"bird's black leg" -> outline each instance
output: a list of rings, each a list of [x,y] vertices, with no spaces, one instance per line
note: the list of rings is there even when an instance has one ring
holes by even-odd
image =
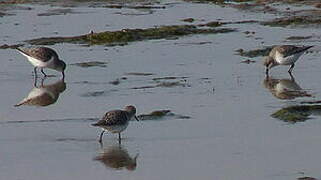
[[[37,78],[37,67],[34,67],[34,70],[35,78]]]
[[[100,143],[102,143],[102,138],[105,131],[106,130],[103,130],[100,135],[99,142]]]
[[[120,145],[121,143],[121,135],[122,134],[118,133],[118,139]]]
[[[295,65],[294,62],[289,69],[288,72],[289,73],[291,74],[293,69]]]
[[[266,76],[269,76],[269,70],[270,69],[266,68],[266,73],[265,71]]]
[[[37,87],[37,79],[35,75],[34,82],[34,87]]]
[[[267,77],[269,74],[269,69],[267,65],[266,67],[266,71],[265,72]]]
[[[41,79],[41,87],[44,87],[44,81],[46,78],[47,77]]]
[[[34,67],[34,87],[37,87],[37,67]]]
[[[295,79],[293,75],[291,74],[293,73],[289,73],[290,77],[291,77],[291,81],[295,82]]]
[[[43,70],[43,68],[41,68],[41,71],[45,78],[46,77],[48,76],[46,74]]]

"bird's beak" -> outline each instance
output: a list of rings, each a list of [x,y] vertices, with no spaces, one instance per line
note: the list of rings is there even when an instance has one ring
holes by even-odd
[[[134,116],[137,121],[138,121],[140,120],[136,117],[138,116]]]

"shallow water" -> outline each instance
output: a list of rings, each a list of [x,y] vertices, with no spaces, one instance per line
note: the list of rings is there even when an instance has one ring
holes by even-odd
[[[109,47],[101,46],[86,46],[71,44],[57,44],[49,47],[54,48],[68,65],[66,73],[65,88],[53,103],[45,106],[35,106],[25,105],[13,107],[28,95],[33,88],[33,69],[26,59],[14,50],[8,49],[0,49],[2,64],[0,68],[0,145],[1,161],[0,165],[1,179],[51,180],[55,179],[202,179],[293,179],[304,176],[320,177],[321,159],[319,155],[321,148],[321,117],[314,114],[311,119],[298,123],[287,123],[269,116],[282,108],[305,101],[320,100],[320,73],[318,52],[304,54],[294,69],[295,83],[312,96],[308,97],[296,97],[290,100],[277,98],[264,84],[265,79],[264,68],[261,63],[261,57],[251,58],[257,62],[249,64],[240,63],[248,58],[237,56],[236,49],[253,49],[285,42],[286,37],[317,35],[321,32],[318,28],[274,28],[251,24],[227,25],[227,27],[237,28],[237,32],[224,34],[202,35],[191,35],[172,40],[153,40],[129,43],[129,45]],[[172,1],[159,3],[166,5],[165,9],[144,10],[103,8],[101,3],[93,4],[81,4],[67,7],[56,4],[26,4],[7,7],[4,12],[12,15],[0,17],[1,29],[0,44],[16,44],[34,38],[56,36],[67,36],[84,34],[92,30],[96,32],[129,28],[144,28],[158,25],[189,24],[180,20],[191,17],[204,22],[221,19],[225,21],[260,20],[271,18],[275,15],[244,12],[229,8],[223,8],[215,5],[190,3],[178,1]],[[146,114],[155,110],[169,109],[176,114],[191,117],[186,119],[179,116],[137,122],[133,120],[123,134],[122,146],[117,146],[117,135],[105,134],[103,148],[97,141],[100,130],[90,126],[108,110],[121,108],[128,104],[136,105],[138,114]],[[290,79],[286,67],[279,67],[271,70],[273,79]],[[46,69],[47,74],[57,75],[44,80],[44,84],[52,84],[60,80],[60,74]],[[82,67],[74,64],[91,61],[104,62],[104,66]],[[301,41],[297,44],[314,45],[317,50],[320,44],[319,38]],[[69,9],[61,14],[43,15],[55,9]],[[256,31],[252,37],[248,37],[243,31]],[[106,157],[100,161],[96,159],[101,156]],[[119,83],[111,83],[118,79]]]

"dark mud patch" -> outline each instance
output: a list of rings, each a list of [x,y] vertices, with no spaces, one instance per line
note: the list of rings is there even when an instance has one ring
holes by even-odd
[[[103,96],[110,93],[116,92],[119,90],[115,89],[111,89],[107,91],[94,91],[85,93],[80,95],[82,97],[98,97]]]
[[[191,23],[195,21],[195,19],[193,18],[187,18],[183,19],[180,21],[187,22]]]
[[[314,36],[289,36],[291,37],[287,37],[286,40],[293,41],[298,41],[310,39]]]
[[[108,82],[113,85],[119,85],[121,81],[118,79]]]
[[[147,114],[142,114],[137,116],[138,119],[141,120],[155,120],[172,119],[190,119],[191,117],[189,116],[181,115],[173,113],[169,110],[157,110]]]
[[[191,86],[185,83],[180,82],[182,81],[177,81],[175,82],[161,82],[156,85],[156,87],[172,88],[173,87],[189,87]]]
[[[95,138],[89,139],[80,139],[67,137],[65,138],[59,138],[55,139],[55,141],[60,142],[85,142],[96,141],[96,139]]]
[[[103,82],[95,82],[84,80],[82,81],[76,81],[71,83],[76,84],[87,84],[94,85],[103,84],[107,84]]]
[[[177,42],[179,43],[176,42],[173,44],[178,45],[184,46],[195,45],[199,45],[212,44],[212,42],[208,41],[203,41],[199,42]]]
[[[262,22],[261,24],[266,26],[277,27],[297,26],[306,27],[311,27],[308,25],[318,25],[318,27],[321,23],[321,14],[318,16],[299,16],[283,17],[274,19],[270,21]]]
[[[183,80],[181,81],[166,82],[162,82],[156,81],[158,83],[155,85],[151,85],[136,87],[130,88],[133,89],[149,89],[161,87],[162,88],[166,88],[183,87],[192,87],[188,84],[187,84],[185,80]]]
[[[281,109],[271,115],[271,117],[276,118],[283,121],[291,123],[303,122],[309,119],[311,115],[316,115],[320,116],[321,114],[321,105],[304,105],[300,106],[292,106],[284,108]]]
[[[186,79],[190,77],[184,76],[180,77],[172,76],[166,76],[168,77],[163,77],[153,78],[152,80],[156,81],[165,80],[169,80],[182,79]]]
[[[0,45],[0,49],[15,49],[23,45],[21,44],[11,45],[3,44],[5,45]]]
[[[246,57],[252,58],[260,56],[267,56],[274,46],[269,46],[271,47],[266,47],[259,49],[249,50],[247,51],[243,49],[240,49],[236,50],[237,54],[241,56]]]
[[[153,73],[149,73],[135,72],[128,72],[130,73],[125,73],[125,75],[134,76],[147,76],[156,75]]]
[[[312,177],[301,177],[297,178],[297,180],[319,180],[319,179]]]
[[[71,9],[51,9],[47,11],[48,12],[36,14],[39,16],[47,16],[62,15],[71,14],[75,14],[78,12],[75,12]]]
[[[107,62],[95,61],[90,61],[88,62],[75,63],[69,65],[73,65],[78,66],[83,68],[96,67],[107,67]]]
[[[156,88],[156,86],[151,85],[147,86],[134,87],[130,89],[137,89],[135,90],[144,89],[149,89]]]
[[[154,5],[126,5],[116,4],[113,4],[104,6],[106,8],[113,8],[120,9],[124,8],[131,9],[165,9],[166,7],[167,6],[156,5],[158,6]]]
[[[22,120],[10,121],[6,121],[0,122],[0,124],[16,124],[33,123],[43,123],[60,122],[74,122],[72,123],[79,122],[93,122],[98,120],[98,118],[73,118],[69,119],[70,118],[66,119],[52,119],[36,120]]]
[[[81,95],[81,97],[96,97],[101,96],[105,94],[105,91],[95,91],[93,92],[88,92],[84,94]]]
[[[6,0],[4,1],[0,1],[0,5],[9,4],[17,4],[26,3],[30,3],[34,1],[28,0]]]
[[[256,61],[248,59],[246,60],[241,61],[241,63],[245,64],[249,64],[257,62]]]
[[[319,180],[319,179],[312,177],[299,177],[301,178],[297,178],[297,180]]]
[[[182,25],[162,26],[153,28],[141,29],[125,29],[117,31],[108,31],[97,33],[92,32],[88,34],[78,36],[66,37],[55,37],[41,38],[29,40],[25,41],[32,45],[52,45],[58,43],[71,43],[91,45],[105,45],[110,46],[121,45],[125,45],[130,42],[146,40],[157,39],[166,39],[195,34],[211,34],[224,33],[235,32],[235,29],[227,28],[213,28],[214,26],[217,27],[221,24],[212,22],[210,23],[195,25]]]
[[[299,104],[321,104],[321,100],[317,100],[315,101],[303,101]]]

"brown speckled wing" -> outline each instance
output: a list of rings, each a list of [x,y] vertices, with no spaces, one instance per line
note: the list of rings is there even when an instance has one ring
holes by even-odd
[[[118,125],[122,125],[127,124],[125,123],[129,120],[128,117],[127,112],[120,110],[115,110],[107,112],[103,118],[95,124],[93,125],[98,126],[109,126]]]
[[[286,57],[290,56],[294,54],[303,52],[312,47],[313,46],[306,46],[300,47],[289,45],[282,45],[284,46],[279,46],[277,50],[281,53],[285,55],[283,56]]]
[[[20,48],[17,48],[19,51],[27,55],[39,60],[43,62],[45,62],[49,61],[52,57],[53,56],[58,59],[58,57],[57,53],[53,50],[49,48],[44,47],[40,47],[38,48],[33,48],[27,49],[29,48],[24,49]]]

